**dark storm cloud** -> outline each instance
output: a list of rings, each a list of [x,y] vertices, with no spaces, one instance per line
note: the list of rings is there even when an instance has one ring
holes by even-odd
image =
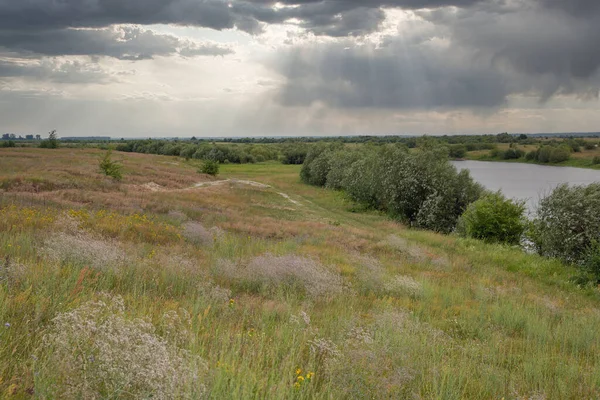
[[[337,37],[350,36],[359,36],[374,32],[378,29],[385,18],[384,8],[421,9],[448,6],[467,7],[480,3],[484,3],[491,0],[372,0],[368,1],[358,0],[287,0],[281,1],[259,0],[236,1],[233,5],[233,11],[241,15],[250,15],[258,21],[269,23],[282,23],[292,20],[298,20],[300,26],[317,35]],[[290,6],[276,9],[270,8],[277,3]]]
[[[341,36],[366,34],[377,30],[384,18],[383,8],[398,8],[415,10],[432,9],[451,6],[466,9],[476,6],[497,6],[519,1],[518,0],[309,0],[165,0],[64,0],[60,1],[32,0],[24,1],[0,0],[0,27],[6,31],[41,31],[74,27],[105,27],[116,24],[168,24],[204,27],[221,30],[235,27],[254,34],[262,32],[261,23],[269,24],[297,20],[302,27],[319,35]],[[600,10],[599,2],[595,0],[520,0],[524,5],[528,2],[545,9],[555,9],[578,15],[585,15]],[[273,7],[278,3],[289,7]]]
[[[596,13],[600,12],[600,2],[596,0],[536,0],[538,4],[544,7],[557,10],[561,10],[574,15],[584,16],[592,13]]]
[[[149,59],[155,56],[166,56],[178,53],[188,57],[202,55],[224,55],[232,53],[232,49],[212,44],[198,44],[183,40],[171,35],[157,34],[150,30],[132,27],[114,27],[116,28],[93,29],[61,29],[44,31],[42,40],[38,31],[30,31],[8,32],[0,30],[0,46],[23,55],[61,56],[78,55],[104,56],[127,60],[134,60]]]
[[[589,2],[577,1],[582,8],[589,4],[588,14],[577,16],[571,13],[574,9],[533,7],[512,12],[502,13],[475,11],[467,9],[458,11],[441,10],[421,14],[436,26],[445,28],[455,47],[473,49],[481,57],[488,57],[492,62],[492,67],[507,73],[520,74],[529,77],[525,84],[546,99],[555,93],[579,93],[597,90],[600,65],[600,10]],[[552,0],[538,0],[550,7]]]
[[[270,5],[278,3],[286,5],[303,5],[329,3],[337,3],[346,7],[351,8],[370,6],[375,7],[393,7],[407,9],[415,9],[434,8],[447,6],[468,7],[474,4],[481,3],[490,0],[373,0],[369,1],[359,0],[246,0],[249,2],[257,4]]]
[[[281,103],[290,106],[305,106],[319,101],[337,108],[382,108],[413,109],[475,107],[494,107],[503,104],[509,91],[504,76],[484,63],[465,63],[461,60],[471,55],[452,50],[418,43],[412,44],[398,41],[383,48],[365,47],[346,47],[342,44],[332,44],[325,47],[295,50],[276,67],[286,77],[287,83],[279,92],[278,97]]]
[[[402,22],[399,35],[386,37],[381,45],[359,46],[351,41],[293,49],[287,58],[279,58],[273,66],[286,80],[276,96],[283,105],[297,106],[321,102],[336,108],[368,107],[397,109],[468,108],[494,108],[506,103],[511,94],[533,95],[544,101],[557,94],[597,97],[600,83],[600,9],[595,2],[579,0],[568,6],[553,0],[508,0],[484,3],[468,8],[444,8],[416,11],[424,20],[420,23]]]
[[[37,30],[54,29],[70,27],[104,27],[115,24],[171,24],[201,26],[220,30],[234,27],[234,17],[227,2],[218,0],[65,0],[59,1],[37,0],[18,1],[12,0],[0,0],[0,26],[7,30],[21,30],[26,29]]]
[[[111,57],[123,60],[140,60],[151,59],[156,56],[168,56],[179,54],[184,57],[228,55],[234,52],[230,48],[216,44],[191,42],[172,35],[157,34],[151,30],[128,26],[118,26],[118,24],[169,24],[203,26],[220,30],[235,27],[234,15],[226,2],[218,0],[67,0],[58,1],[36,0],[19,1],[11,0],[0,0],[0,55],[7,57],[44,59],[63,56]],[[43,73],[45,69],[34,69],[30,66],[22,66],[24,76],[33,73]],[[240,22],[246,30],[252,29],[254,20],[248,21],[240,18]],[[45,74],[49,80],[57,81],[62,75]],[[18,68],[22,64],[14,63],[11,68]]]
[[[285,0],[279,3],[295,7],[274,8],[276,1],[254,0],[67,0],[60,1],[32,0],[26,1],[0,0],[0,27],[8,31],[32,30],[40,31],[73,27],[105,27],[116,24],[168,24],[204,27],[220,30],[236,27],[247,32],[255,34],[262,31],[260,23],[282,23],[291,19],[300,19],[300,25],[317,34],[334,36],[359,35],[375,31],[384,18],[380,7],[397,7],[411,9],[417,9],[447,6],[467,7],[487,0],[327,0],[320,1],[302,0]]]

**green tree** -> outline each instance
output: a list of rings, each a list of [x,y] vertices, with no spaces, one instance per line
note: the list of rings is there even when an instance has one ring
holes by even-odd
[[[117,162],[112,160],[111,157],[112,151],[109,149],[101,161],[99,165],[101,172],[106,175],[118,181],[122,180],[122,165]]]
[[[44,148],[55,149],[59,147],[59,141],[57,137],[56,130],[52,130],[49,134],[48,139],[44,140],[40,143],[40,148]]]

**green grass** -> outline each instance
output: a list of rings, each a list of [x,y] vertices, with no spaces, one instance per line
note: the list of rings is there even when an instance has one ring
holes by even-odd
[[[276,164],[222,165],[219,179],[247,179],[273,186],[268,189],[239,185],[225,185],[186,191],[145,191],[135,186],[144,182],[144,172],[164,157],[124,154],[124,163],[136,180],[108,186],[94,175],[70,173],[74,182],[83,181],[79,189],[67,188],[35,193],[7,190],[0,205],[0,260],[9,259],[9,270],[0,262],[0,397],[30,398],[65,389],[70,357],[49,366],[50,349],[43,345],[43,337],[54,328],[53,319],[107,293],[124,298],[126,319],[146,318],[169,346],[203,358],[208,369],[197,371],[208,398],[304,399],[407,398],[444,399],[599,398],[600,394],[600,297],[597,287],[579,287],[572,279],[578,272],[558,262],[523,253],[518,249],[405,228],[376,212],[359,212],[341,193],[303,185],[298,178],[299,167]],[[221,272],[224,260],[242,268],[255,257],[267,254],[310,258],[343,280],[344,290],[312,298],[298,282],[287,284],[245,282]],[[212,229],[213,245],[186,239],[180,215]],[[91,244],[99,248],[80,247],[81,257],[72,258],[52,240],[62,235],[78,235]],[[189,181],[206,179],[182,160],[169,159],[180,163],[152,171],[152,180],[169,178],[173,171],[181,171]],[[16,175],[26,180],[40,175],[24,157],[0,172],[0,180]],[[163,314],[184,309],[190,318],[174,328],[165,325]],[[96,383],[85,389],[80,397],[111,397]],[[112,397],[137,398],[143,390],[139,387]],[[40,173],[51,185],[65,177]],[[95,257],[107,257],[107,265],[98,267]],[[67,150],[58,150],[60,164],[65,161]],[[84,372],[76,369],[76,379],[83,380]],[[299,204],[290,202],[278,193],[284,193]],[[286,267],[273,264],[271,272]],[[308,271],[307,281],[318,279]],[[133,360],[132,365],[151,361]]]

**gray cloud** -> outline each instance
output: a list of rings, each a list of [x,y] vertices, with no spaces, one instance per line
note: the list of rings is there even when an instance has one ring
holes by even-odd
[[[600,12],[600,2],[593,0],[536,0],[539,5],[546,8],[554,9],[564,11],[568,13],[573,15],[584,16],[588,16]]]
[[[515,4],[520,7],[531,5],[583,16],[600,11],[600,4],[595,0],[388,0],[171,0],[65,0],[61,1],[33,0],[26,1],[0,0],[0,26],[6,31],[41,31],[80,27],[105,27],[117,24],[167,24],[204,27],[219,30],[237,27],[241,30],[254,34],[262,33],[261,23],[272,24],[297,20],[301,26],[318,35],[341,36],[357,36],[376,31],[384,19],[383,8],[398,8],[414,10],[443,8],[451,6],[466,9],[481,7],[499,7]],[[277,3],[285,7],[274,7]]]
[[[185,57],[228,55],[234,52],[231,48],[213,43],[200,43],[182,39],[172,35],[160,34],[148,29],[129,26],[120,26],[115,24],[150,24],[159,23],[204,26],[215,29],[234,28],[234,17],[226,2],[218,0],[98,0],[94,1],[80,0],[49,1],[43,0],[20,1],[0,0],[0,54],[13,62],[3,64],[4,76],[46,79],[53,82],[72,83],[106,82],[106,76],[96,71],[80,71],[84,65],[62,63],[51,65],[53,57],[70,56],[108,57],[132,61],[152,59],[157,56],[170,56],[178,54]],[[38,65],[19,62],[24,58],[39,59]]]
[[[425,19],[420,23],[404,22],[398,35],[385,38],[383,44],[359,46],[353,41],[341,41],[325,45],[295,48],[288,55],[273,62],[272,67],[287,80],[277,93],[278,102],[290,106],[306,106],[319,102],[337,108],[439,109],[458,108],[495,108],[506,104],[510,95],[537,96],[542,102],[557,94],[591,98],[598,97],[600,81],[600,11],[595,2],[580,0],[573,2],[590,11],[582,14],[580,8],[562,5],[552,0],[507,0],[480,3],[469,8],[441,8],[416,12]]]
[[[233,50],[227,47],[215,44],[207,43],[188,43],[179,49],[179,54],[184,57],[209,56],[223,56],[235,53]]]
[[[83,0],[66,0],[60,1],[32,0],[26,1],[0,0],[0,25],[6,30],[36,30],[57,29],[71,27],[104,27],[116,24],[171,24],[201,26],[220,30],[234,27],[234,17],[229,8],[227,2],[218,0],[97,0],[93,1]]]
[[[56,60],[47,60],[34,61],[34,62],[27,60],[18,62],[7,60],[0,60],[0,80],[3,78],[19,78],[54,82],[58,83],[81,84],[105,84],[116,81],[112,75],[95,64],[72,61],[66,61],[60,62]]]
[[[382,7],[413,9],[431,8],[447,6],[467,7],[491,0],[285,0],[279,3],[294,7],[273,8],[277,1],[263,0],[100,0],[93,1],[79,0],[48,1],[44,0],[16,1],[11,0],[0,0],[0,26],[7,31],[41,31],[80,27],[105,27],[117,24],[168,24],[204,27],[219,30],[237,27],[241,30],[254,34],[262,32],[260,23],[283,23],[292,19],[301,20],[300,25],[317,34],[335,36],[360,35],[375,31],[383,19]]]
[[[600,12],[592,13],[577,17],[570,13],[538,6],[524,9],[516,9],[511,12],[498,13],[487,11],[461,10],[457,12],[443,9],[421,14],[440,29],[444,28],[452,39],[454,47],[471,49],[481,57],[489,58],[492,62],[492,67],[507,73],[526,75],[527,79],[521,83],[546,98],[556,93],[587,93],[597,91],[600,66],[600,43],[597,38],[600,37]],[[552,0],[539,0],[549,4]],[[590,11],[599,8],[591,6]],[[590,2],[577,1],[582,4]]]
[[[467,53],[424,43],[411,43],[395,40],[381,49],[373,46],[350,47],[337,43],[325,47],[297,49],[275,67],[288,81],[280,90],[277,97],[281,103],[290,106],[306,106],[320,101],[334,108],[383,108],[416,109],[468,107],[495,107],[503,104],[510,91],[505,77],[486,62],[464,62],[465,58],[473,56]]]
[[[187,57],[203,55],[224,55],[232,53],[232,50],[226,47],[207,43],[195,43],[183,40],[171,35],[157,34],[153,31],[134,27],[121,26],[101,29],[63,29],[46,31],[41,34],[35,31],[29,31],[9,32],[0,30],[0,47],[21,54],[52,56],[78,55],[105,56],[128,60],[150,59],[155,56],[166,56],[179,53]]]
[[[282,1],[262,0],[249,0],[247,1],[234,3],[233,10],[239,14],[250,15],[260,21],[268,23],[283,23],[290,20],[298,20],[300,26],[317,35],[338,37],[349,36],[360,36],[377,31],[385,17],[384,8],[397,8],[419,10],[419,9],[451,6],[460,7],[468,7],[481,3],[486,3],[494,0],[371,0],[367,1],[359,0],[286,0]],[[269,8],[277,3],[290,6],[276,9]]]

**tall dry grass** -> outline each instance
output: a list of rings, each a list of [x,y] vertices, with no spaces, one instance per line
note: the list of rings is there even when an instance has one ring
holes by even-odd
[[[117,185],[96,179],[87,163],[95,158],[94,150],[61,149],[56,159],[44,158],[40,150],[11,150],[10,160],[0,151],[0,179],[47,180],[35,191],[21,191],[18,184],[0,193],[0,398],[220,398],[329,399],[335,398],[482,399],[600,399],[600,298],[597,288],[576,286],[570,267],[505,247],[407,229],[375,213],[354,213],[341,195],[299,184],[297,167],[272,164],[223,166],[222,176],[264,182],[274,190],[234,185],[177,192],[153,192],[132,186],[147,180],[172,189],[195,179],[195,168],[178,159],[162,166],[163,156],[123,155],[132,181]],[[279,191],[302,201],[295,211],[281,209],[290,205]],[[181,171],[181,181],[165,182]],[[72,187],[59,186],[70,179]]]

